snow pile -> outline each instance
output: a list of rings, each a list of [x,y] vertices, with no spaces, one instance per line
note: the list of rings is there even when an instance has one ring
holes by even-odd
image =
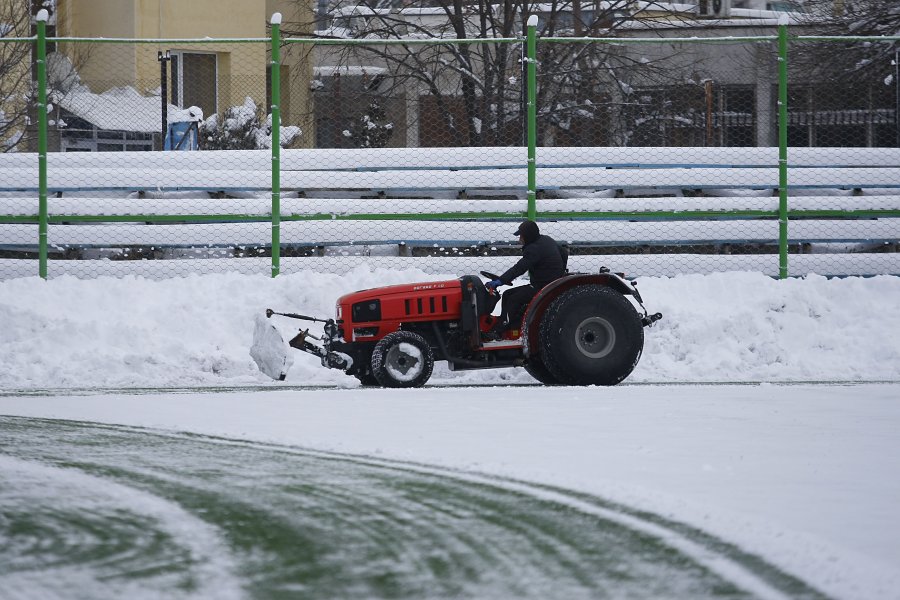
[[[259,372],[249,354],[256,317],[266,308],[331,318],[337,297],[355,290],[412,281],[451,279],[456,275],[435,275],[417,271],[370,270],[361,266],[345,276],[306,272],[272,278],[261,275],[217,274],[155,281],[137,277],[82,280],[67,276],[47,281],[31,278],[0,281],[0,388],[162,387],[278,384]],[[900,381],[900,313],[900,277],[829,279],[813,276],[802,279],[779,281],[751,272],[640,279],[639,286],[650,312],[663,312],[664,320],[645,332],[645,352],[630,381]],[[315,357],[297,352],[284,385],[322,385],[357,386],[357,381],[338,371],[322,368]],[[451,373],[439,362],[432,380],[466,383],[534,382],[521,368]],[[297,330],[300,322],[273,316],[285,336]]]
[[[225,149],[234,150],[246,150],[272,148],[272,116],[259,109],[252,98],[247,96],[241,106],[234,106],[226,110],[220,123],[219,115],[214,114],[201,123],[204,149],[213,150]],[[295,126],[282,126],[280,130],[280,146],[287,146],[302,133],[300,128]]]
[[[257,314],[255,321],[253,343],[250,350],[250,354],[260,371],[275,380],[283,380],[293,363],[293,351],[274,325],[261,314]]]
[[[167,110],[167,123],[194,122],[200,122],[204,121],[204,116],[203,111],[200,107],[192,106],[186,109],[181,109],[173,107]]]
[[[732,377],[739,381],[798,380],[900,380],[900,320],[893,309],[900,300],[900,279],[893,277],[830,279],[814,275],[781,281],[750,273],[732,273],[706,276],[690,275],[666,279],[641,279],[639,286],[650,310],[661,310],[665,316],[660,326],[647,331],[641,378],[705,381],[711,380],[724,381]]]

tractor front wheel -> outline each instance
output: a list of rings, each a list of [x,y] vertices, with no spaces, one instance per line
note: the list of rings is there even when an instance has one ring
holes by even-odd
[[[434,363],[433,353],[428,343],[422,336],[410,331],[397,331],[387,335],[376,344],[371,358],[372,374],[381,386],[393,388],[404,388],[419,387],[425,384],[432,374]]]
[[[358,380],[362,386],[366,387],[379,386],[380,384],[372,372],[366,371],[367,372],[357,373],[355,376]]]
[[[598,285],[587,285],[573,288],[555,299],[543,316],[540,326],[541,357],[548,370],[560,383],[572,385],[615,385],[625,379],[636,366],[643,348],[643,327],[638,313],[626,297],[614,289]]]

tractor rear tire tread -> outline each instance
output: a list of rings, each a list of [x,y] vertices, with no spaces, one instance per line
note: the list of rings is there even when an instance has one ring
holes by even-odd
[[[552,374],[544,363],[540,356],[530,356],[523,365],[525,370],[536,380],[545,385],[560,385],[559,379]]]
[[[643,349],[644,337],[640,317],[631,302],[620,292],[602,285],[586,285],[573,288],[565,292],[552,302],[540,323],[541,358],[550,373],[562,384],[575,385],[616,385],[628,377],[637,364]]]

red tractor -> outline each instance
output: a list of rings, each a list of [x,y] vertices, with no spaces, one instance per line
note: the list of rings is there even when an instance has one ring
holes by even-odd
[[[662,314],[647,314],[635,282],[602,268],[597,274],[569,274],[550,283],[538,292],[526,309],[519,329],[507,332],[501,340],[485,341],[485,334],[498,318],[491,315],[500,295],[490,292],[478,276],[468,274],[457,279],[383,287],[354,292],[337,299],[335,320],[266,310],[268,319],[275,315],[324,323],[324,336],[318,337],[303,329],[286,344],[270,321],[258,318],[251,354],[264,374],[283,380],[291,363],[287,346],[319,356],[324,366],[339,369],[357,378],[363,385],[401,388],[422,386],[430,378],[435,360],[446,360],[451,371],[521,366],[537,380],[546,385],[616,385],[633,371],[643,350],[643,328],[662,318]],[[629,296],[639,305],[644,315],[639,314]],[[480,273],[489,279],[498,279],[493,273]]]

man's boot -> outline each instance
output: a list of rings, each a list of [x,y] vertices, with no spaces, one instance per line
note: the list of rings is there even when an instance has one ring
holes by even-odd
[[[498,319],[496,323],[487,331],[482,334],[482,339],[485,341],[497,341],[501,339],[508,328],[508,323],[500,319]]]

